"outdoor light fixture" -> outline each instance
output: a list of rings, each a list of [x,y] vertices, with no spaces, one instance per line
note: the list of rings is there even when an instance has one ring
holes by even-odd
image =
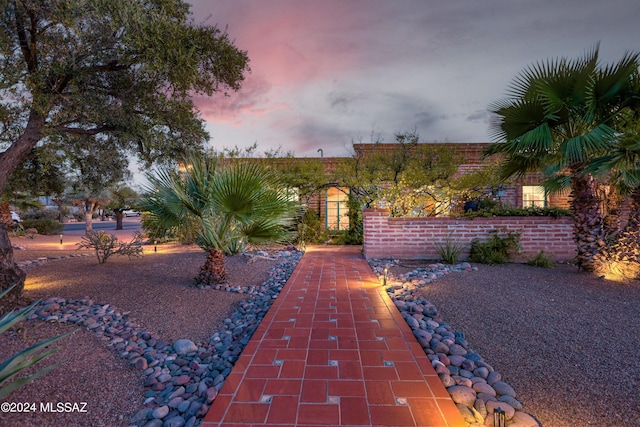
[[[60,245],[64,244],[63,243],[63,234],[60,234]]]
[[[154,240],[154,252],[157,252],[157,240]]]
[[[388,267],[385,267],[383,271],[383,286],[387,286],[388,271]]]
[[[494,427],[506,427],[506,415],[505,411],[498,407],[494,409]]]

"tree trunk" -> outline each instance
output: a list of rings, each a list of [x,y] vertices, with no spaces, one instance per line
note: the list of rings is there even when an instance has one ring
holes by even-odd
[[[215,249],[210,249],[205,265],[201,267],[201,271],[195,279],[196,285],[203,285],[205,286],[226,283],[227,277],[225,266],[225,258],[222,251]]]
[[[574,237],[577,247],[577,254],[576,258],[578,267],[583,270],[588,271],[593,271],[597,270],[597,259],[596,255],[605,249],[606,245],[605,240],[605,231],[601,206],[601,201],[598,195],[597,190],[598,185],[595,179],[590,175],[582,175],[578,173],[573,173],[572,184],[572,204],[574,224]]]
[[[92,226],[92,217],[96,207],[96,202],[94,201],[87,201],[85,204],[85,232],[88,233],[93,231]]]
[[[121,209],[114,209],[114,211],[116,222],[116,230],[123,230],[123,210]]]
[[[10,145],[8,149],[0,153],[0,194],[2,194],[10,176],[18,166],[29,154],[41,137],[45,121],[45,116],[34,109],[32,109],[24,132],[15,142]],[[4,224],[0,224],[0,291],[5,289],[17,282],[17,286],[10,294],[17,297],[21,295],[24,285],[25,274],[15,263],[13,257],[13,250],[9,236],[9,227]],[[9,211],[8,204],[5,209]],[[10,212],[7,212],[10,217]]]
[[[10,227],[7,223],[7,218],[10,225],[11,221],[9,206],[7,203],[0,205],[0,216],[2,219],[0,222],[0,292],[17,283],[17,286],[8,294],[6,298],[11,298],[20,296],[24,287],[24,282],[26,275],[14,262],[13,253],[13,248],[10,240],[9,233]]]

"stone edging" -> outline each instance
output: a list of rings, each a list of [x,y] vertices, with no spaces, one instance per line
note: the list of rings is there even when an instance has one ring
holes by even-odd
[[[473,351],[466,340],[464,333],[455,331],[440,317],[435,306],[421,296],[423,286],[449,273],[478,270],[466,262],[452,266],[436,263],[395,277],[387,275],[387,292],[411,329],[430,360],[435,370],[469,427],[494,426],[494,409],[504,411],[508,427],[540,427],[539,422],[531,415],[523,411],[523,405],[516,397],[516,392],[510,385],[502,381],[502,376],[478,354]],[[369,259],[369,265],[382,282],[385,268],[398,261],[391,259]]]
[[[130,426],[161,427],[192,427],[200,424],[223,385],[234,364],[293,271],[302,255],[299,251],[275,251],[270,254],[281,261],[270,271],[270,277],[259,285],[226,290],[234,292],[249,294],[247,298],[238,302],[235,310],[225,319],[217,332],[204,342],[196,344],[186,339],[180,339],[171,344],[163,340],[156,334],[145,331],[129,320],[129,314],[104,302],[95,303],[87,297],[81,300],[69,300],[53,297],[40,302],[30,319],[76,324],[92,330],[130,364],[142,372],[144,388],[144,408],[135,413],[129,421]]]

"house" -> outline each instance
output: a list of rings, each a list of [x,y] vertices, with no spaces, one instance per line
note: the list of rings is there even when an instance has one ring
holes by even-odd
[[[339,175],[341,166],[372,155],[385,154],[390,155],[401,148],[401,144],[395,143],[358,143],[353,145],[354,156],[348,157],[312,158],[288,158],[288,162],[317,162],[321,164],[327,178],[323,186],[318,186],[316,191],[306,193],[306,197],[301,201],[311,210],[317,213],[324,227],[330,230],[345,230],[349,228],[348,209],[348,198],[349,190]],[[542,178],[541,174],[528,174],[511,184],[486,189],[487,196],[499,201],[504,205],[516,207],[550,207],[569,208],[569,191],[558,194],[547,194],[541,184]],[[491,160],[482,158],[483,152],[491,143],[419,143],[415,147],[427,146],[439,149],[450,150],[459,158],[460,162],[456,175],[466,175],[480,170]],[[279,159],[269,159],[269,162],[280,162],[285,160]],[[461,205],[455,209],[462,210]]]

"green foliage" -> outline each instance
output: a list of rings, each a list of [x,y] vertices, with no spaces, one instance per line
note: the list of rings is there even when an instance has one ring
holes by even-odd
[[[52,349],[46,350],[46,348],[54,342],[70,334],[66,333],[43,341],[29,347],[19,352],[0,364],[0,399],[4,399],[9,394],[53,369],[57,367],[59,363],[46,367],[30,375],[7,384],[11,379],[24,370],[29,368],[57,351],[57,349]],[[0,334],[27,318],[34,312],[39,300],[29,306],[6,314],[0,317]],[[17,285],[13,285],[0,293],[0,299],[11,291]]]
[[[31,210],[27,211],[21,215],[22,220],[39,219],[44,219],[57,220],[59,215],[57,210],[49,209],[39,209],[35,210]]]
[[[92,249],[94,250],[100,264],[106,263],[107,259],[113,255],[128,256],[129,258],[142,256],[143,248],[142,249],[143,237],[141,233],[135,233],[131,242],[120,242],[115,234],[110,235],[101,230],[100,232],[89,231],[78,244],[78,248]]]
[[[0,149],[15,144],[19,152],[29,153],[36,145],[58,144],[65,151],[78,142],[75,137],[91,137],[94,148],[110,147],[118,158],[121,152],[135,153],[147,165],[163,160],[170,162],[187,149],[199,148],[208,137],[192,99],[194,95],[210,96],[215,93],[239,89],[248,68],[248,55],[235,47],[230,37],[217,27],[195,24],[189,13],[189,4],[180,0],[163,1],[129,0],[94,1],[90,5],[84,0],[68,0],[60,2],[19,2],[3,0],[0,4],[3,12],[0,16],[0,118]],[[0,193],[4,188],[7,177],[23,159],[10,156],[0,158]]]
[[[37,230],[39,234],[44,235],[48,235],[59,234],[63,229],[64,225],[56,220],[52,219],[24,219],[21,225],[24,229],[28,229],[33,228]]]
[[[535,257],[527,262],[526,264],[537,267],[548,268],[554,268],[555,264],[551,256],[547,255],[542,249],[541,251],[537,253]]]
[[[344,240],[345,244],[350,245],[361,245],[363,242],[363,228],[362,207],[356,197],[354,197],[353,192],[349,192],[349,196],[347,204],[349,212],[348,214],[349,220],[349,228],[346,232]]]
[[[336,179],[340,186],[351,188],[361,206],[370,207],[384,204],[391,209],[391,216],[424,216],[435,215],[441,212],[447,207],[450,200],[449,181],[456,174],[461,158],[455,151],[443,146],[419,143],[419,137],[415,131],[395,134],[396,142],[393,150],[381,150],[380,142],[376,140],[365,149],[356,153],[349,159],[337,165],[335,173]]]
[[[456,264],[459,258],[465,247],[461,242],[449,235],[445,238],[443,242],[433,242],[434,247],[440,256],[443,261],[448,264]]]
[[[315,211],[307,209],[298,225],[298,242],[305,244],[317,244],[326,242],[329,237],[328,231],[323,227],[319,217]]]
[[[506,216],[550,216],[555,218],[559,218],[572,215],[571,211],[569,210],[556,207],[527,207],[519,208],[507,206],[497,206],[487,209],[480,209],[477,211],[470,211],[460,215],[468,218],[483,217]]]
[[[502,232],[502,237],[499,231],[493,229],[488,240],[482,241],[478,239],[474,239],[471,243],[469,261],[484,264],[502,264],[506,263],[510,260],[512,252],[519,250],[519,245],[520,233],[514,232]]]
[[[196,243],[206,251],[214,249],[230,254],[242,249],[246,245],[260,246],[274,243],[291,241],[296,235],[292,230],[298,205],[287,200],[286,193],[277,178],[268,170],[256,162],[223,162],[217,158],[191,154],[185,162],[188,166],[182,175],[168,168],[147,176],[150,186],[140,204],[153,220],[162,224],[166,230],[190,230],[196,237]]]

